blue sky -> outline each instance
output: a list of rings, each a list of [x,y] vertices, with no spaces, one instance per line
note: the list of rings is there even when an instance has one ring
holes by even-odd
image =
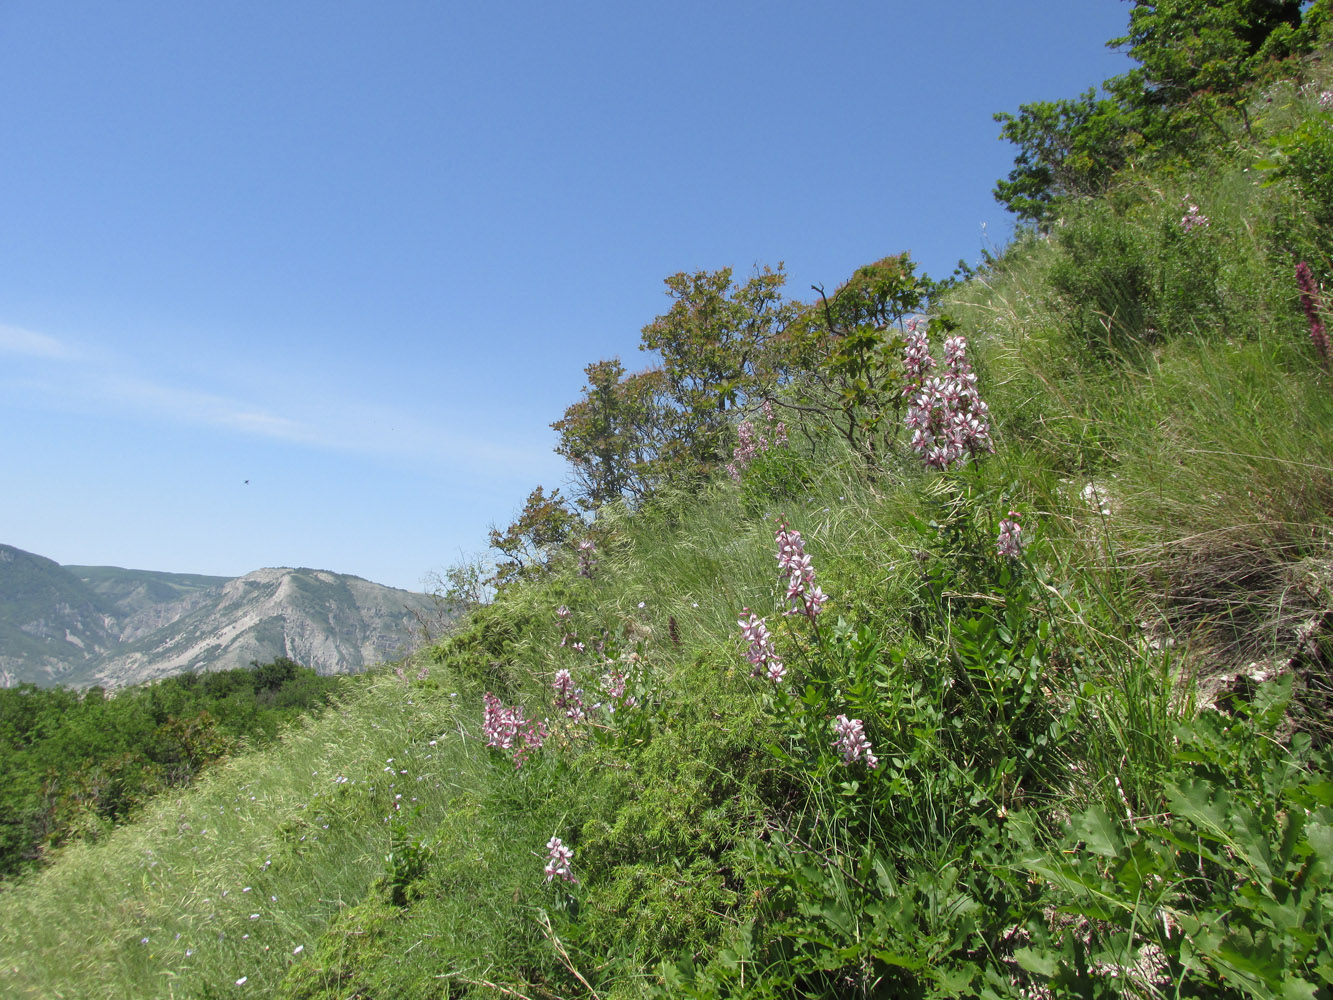
[[[990,115],[1027,101],[1072,96],[1129,66],[1102,43],[1123,32],[1129,6],[1120,0],[785,3],[286,2],[5,2],[0,2],[0,270],[0,541],[65,562],[229,575],[280,564],[324,568],[416,590],[428,574],[484,550],[487,527],[507,524],[534,485],[559,486],[566,476],[548,425],[579,397],[586,363],[617,355],[633,370],[652,360],[638,350],[639,329],[668,307],[661,279],[676,271],[786,263],[792,294],[839,282],[859,265],[905,249],[937,276],[1005,241],[1012,225],[989,191],[1013,160]]]

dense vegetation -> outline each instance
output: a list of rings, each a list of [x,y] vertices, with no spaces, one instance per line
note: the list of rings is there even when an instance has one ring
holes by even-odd
[[[1127,43],[1141,67],[1108,92],[1117,155],[1093,184],[1079,173],[1100,135],[1056,114],[1065,151],[1017,136],[1020,174],[1043,156],[1061,169],[1029,189],[1034,227],[960,281],[930,281],[903,255],[876,261],[808,304],[784,298],[781,270],[681,274],[668,279],[671,307],[642,331],[659,364],[633,374],[615,359],[590,364],[586,390],[555,425],[574,474],[569,496],[539,487],[511,526],[495,532],[496,566],[456,568],[452,599],[471,608],[454,632],[406,669],[360,677],[339,707],[264,750],[217,765],[187,793],[158,798],[131,824],[0,893],[0,990],[13,995],[368,997],[1333,997],[1333,774],[1328,673],[1333,647],[1333,387],[1321,283],[1333,274],[1333,105],[1325,6],[1239,0],[1133,3]]]
[[[0,691],[0,871],[0,875],[11,875],[38,861],[71,838],[95,838],[135,815],[137,808],[160,791],[189,784],[207,764],[246,747],[260,746],[273,739],[285,724],[327,705],[339,686],[338,678],[324,677],[288,659],[244,669],[174,676],[152,685],[124,689],[110,697],[99,687],[81,691],[24,684]]]

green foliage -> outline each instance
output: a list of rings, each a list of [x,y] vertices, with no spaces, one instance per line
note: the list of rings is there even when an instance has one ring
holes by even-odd
[[[582,522],[555,488],[548,496],[539,485],[529,496],[517,519],[502,532],[493,528],[489,534],[489,543],[504,559],[496,564],[494,575],[487,583],[496,587],[522,580],[539,577],[551,569],[554,556],[567,544]]]
[[[643,500],[671,473],[681,431],[681,414],[671,401],[664,372],[660,367],[628,375],[619,360],[595,362],[585,369],[588,379],[583,398],[566,409],[564,417],[551,425],[561,436],[555,450],[569,461],[579,489],[578,505],[590,511],[619,499]]]
[[[0,768],[7,778],[0,789],[0,875],[14,875],[72,839],[101,837],[113,826],[133,817],[146,801],[165,790],[189,784],[207,765],[247,746],[270,741],[284,724],[327,705],[340,684],[339,679],[323,677],[285,657],[246,669],[174,676],[149,686],[126,689],[109,698],[99,687],[83,693],[25,685],[0,690]]]
[[[1274,180],[1290,180],[1304,196],[1317,223],[1323,227],[1333,226],[1333,116],[1326,112],[1320,112],[1305,118],[1295,127],[1274,137]]]
[[[1061,913],[1082,918],[1047,927],[1033,922],[1030,969],[1058,995],[1092,995],[1093,977],[1118,969],[1120,975],[1183,996],[1236,997],[1316,997],[1333,984],[1333,926],[1325,904],[1333,882],[1333,777],[1329,759],[1308,760],[1309,740],[1296,739],[1288,749],[1274,738],[1292,694],[1290,676],[1260,688],[1256,701],[1232,717],[1213,712],[1178,727],[1177,764],[1163,789],[1164,812],[1122,820],[1098,805],[1072,818],[1062,849],[1027,863],[1033,875],[1047,881]]]
[[[790,382],[788,407],[798,414],[815,416],[841,434],[849,445],[874,459],[898,434],[902,395],[903,323],[922,310],[942,286],[923,275],[918,276],[909,255],[904,253],[861,267],[829,297],[819,288],[820,301],[804,309],[784,343],[784,367]]]
[[[1130,122],[1121,105],[1110,98],[1098,98],[1092,89],[1076,98],[1021,104],[1018,114],[996,113],[993,118],[1002,125],[1000,136],[1020,149],[1008,178],[997,182],[994,193],[996,199],[1023,221],[1043,223],[1070,197],[1092,197],[1104,191],[1113,175],[1126,161],[1134,146]]]
[[[665,279],[673,306],[643,329],[641,349],[655,352],[662,358],[664,379],[675,405],[679,408],[681,427],[676,443],[679,453],[670,457],[699,469],[711,469],[728,455],[732,433],[727,413],[751,399],[769,396],[778,379],[772,356],[775,343],[795,316],[795,307],[781,296],[785,277],[780,263],[776,271],[763,267],[742,284],[734,284],[730,267],[713,272],[679,273]]]
[[[1282,59],[1310,51],[1329,15],[1322,1],[1303,15],[1300,0],[1133,0],[1127,34],[1107,44],[1125,49],[1138,65],[1129,72],[1104,82],[1105,97],[1091,89],[1077,98],[1022,104],[1017,115],[999,112],[994,118],[1003,125],[1000,137],[1018,146],[1014,170],[995,187],[995,197],[1020,219],[1047,226],[1072,199],[1100,196],[1121,169],[1133,163],[1158,164],[1205,154],[1210,143],[1230,139],[1229,122],[1239,122],[1248,138],[1252,133],[1249,85]]]
[[[1121,211],[1105,202],[1089,209],[1060,229],[1056,237],[1063,252],[1050,271],[1050,285],[1062,298],[1072,343],[1097,353],[1135,355],[1139,349],[1173,333],[1195,333],[1215,328],[1221,319],[1220,262],[1213,233],[1209,227],[1186,232],[1179,223],[1184,206],[1158,206],[1150,202],[1132,205]]]

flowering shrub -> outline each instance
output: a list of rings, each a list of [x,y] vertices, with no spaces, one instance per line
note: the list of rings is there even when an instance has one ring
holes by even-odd
[[[780,569],[789,576],[786,597],[792,604],[787,614],[803,613],[813,620],[820,612],[827,598],[820,588],[813,583],[815,574],[810,557],[804,550],[804,543],[800,532],[789,528],[785,521],[780,521],[775,538],[777,545],[777,558]]]
[[[784,446],[788,444],[787,430],[784,422],[775,420],[771,402],[765,400],[763,408],[771,439],[758,429],[754,423],[748,420],[742,421],[737,428],[739,443],[733,451],[733,461],[726,466],[729,475],[737,482],[741,481],[743,471],[752,463],[756,456],[767,451],[772,447]]]
[[[753,666],[751,676],[765,676],[775,684],[780,683],[785,675],[785,667],[776,654],[765,620],[752,613],[747,608],[742,610],[749,616],[738,621],[742,631],[743,638],[750,644],[746,654],[749,661]]]
[[[595,542],[591,539],[583,539],[578,544],[579,572],[580,576],[591,579],[596,565],[595,552]]]
[[[934,365],[924,331],[919,324],[910,332],[904,358],[907,381],[903,394],[912,397],[903,424],[913,432],[911,447],[930,467],[943,470],[981,452],[992,452],[994,448],[991,440],[988,407],[979,397],[976,377],[966,357],[967,340],[960,335],[947,338],[944,343],[945,373],[943,377],[927,377]]]
[[[489,746],[512,752],[515,768],[521,768],[531,754],[540,749],[549,734],[544,721],[527,718],[522,708],[518,706],[505,707],[498,697],[488,691],[484,695],[483,733]]]
[[[583,699],[583,689],[575,687],[570,669],[562,668],[556,672],[552,685],[556,693],[555,707],[564,713],[566,718],[576,721],[580,721],[586,717]]]

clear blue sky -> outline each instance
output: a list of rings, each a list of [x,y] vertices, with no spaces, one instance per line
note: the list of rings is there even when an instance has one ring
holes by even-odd
[[[312,2],[0,2],[0,541],[62,561],[231,576],[278,564],[324,568],[410,589],[465,555],[484,551],[487,526],[507,524],[533,486],[565,480],[549,426],[579,395],[587,362],[619,355],[632,370],[652,360],[638,350],[639,329],[668,306],[661,279],[676,271],[786,263],[793,293],[840,282],[858,265],[906,249],[937,276],[1007,238],[1012,225],[989,191],[1013,160],[990,115],[1027,101],[1072,96],[1129,66],[1102,44],[1123,31],[1129,8],[1122,0],[751,2],[594,3]]]

